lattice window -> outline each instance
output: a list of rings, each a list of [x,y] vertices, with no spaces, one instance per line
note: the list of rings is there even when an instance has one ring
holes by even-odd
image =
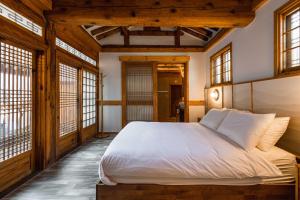
[[[43,32],[42,27],[33,22],[20,14],[11,9],[4,5],[5,4],[0,3],[0,15],[14,22],[23,27],[40,36],[42,36]]]
[[[288,2],[275,11],[275,56],[274,54],[275,60],[275,76],[283,73],[291,74],[295,71],[299,72],[300,68],[300,1],[288,1]]]
[[[33,56],[32,52],[28,51],[6,43],[0,42],[0,96],[0,161],[6,160],[24,152],[31,150],[32,146],[32,78]]]
[[[60,121],[59,126],[59,135],[62,136],[66,135],[66,134],[74,132],[78,130],[78,71],[77,69],[67,65],[60,63],[59,64],[59,97],[60,101],[59,106],[60,118],[59,116]]]
[[[72,54],[81,59],[93,65],[94,66],[96,66],[96,61],[89,57],[84,54],[71,46],[66,43],[58,38],[56,38],[56,45]]]
[[[231,83],[232,81],[232,72],[231,53],[231,44],[225,47],[211,57],[211,83],[212,85],[216,85],[226,83]]]
[[[96,123],[96,75],[90,72],[84,70],[83,73],[83,98],[83,128],[87,127]]]
[[[300,10],[298,10],[286,16],[285,27],[285,31],[283,34],[285,42],[285,47],[287,47],[283,50],[285,63],[286,64],[285,68],[289,69],[290,68],[300,67]]]

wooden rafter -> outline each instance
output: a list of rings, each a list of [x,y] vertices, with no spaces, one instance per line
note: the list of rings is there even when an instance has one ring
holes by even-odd
[[[214,38],[213,38],[205,45],[204,50],[207,51],[209,49],[215,44],[227,35],[232,29],[228,28],[224,29],[222,29],[216,34]]]
[[[96,38],[98,40],[100,40],[112,35],[117,33],[121,31],[121,27],[117,27],[119,28],[116,28],[112,30],[105,32],[102,34],[97,35]]]
[[[53,10],[48,12],[47,13],[49,19],[55,22],[74,24],[82,25],[83,24],[104,24],[108,26],[151,26],[155,27],[160,26],[166,26],[170,27],[174,26],[193,27],[242,27],[247,25],[255,18],[255,13],[252,9],[252,4],[253,0],[243,0],[245,1],[229,0],[225,1],[213,0],[211,2],[195,0],[183,1],[161,1],[145,0],[141,1],[121,0],[108,1],[106,0],[93,1],[79,0],[60,0],[54,2]]]
[[[103,26],[98,28],[97,28],[91,31],[92,36],[93,35],[96,35],[101,34],[108,31],[118,28],[119,27],[111,26]]]
[[[213,32],[207,29],[202,28],[198,27],[188,27],[188,28],[193,30],[194,31],[199,33],[205,36],[210,37],[212,36]]]
[[[194,31],[195,30],[188,29],[190,28],[181,27],[181,30],[184,31],[184,32],[189,34],[202,40],[207,41],[208,41],[209,37],[206,36]]]
[[[153,30],[138,30],[136,31],[128,31],[128,34],[131,36],[174,36],[176,35],[176,31],[169,31]],[[181,35],[183,35],[182,32]]]

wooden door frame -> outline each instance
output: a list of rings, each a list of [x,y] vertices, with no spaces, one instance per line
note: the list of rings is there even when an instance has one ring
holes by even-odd
[[[157,69],[157,64],[169,63],[184,64],[184,78],[183,82],[184,90],[185,114],[184,112],[185,122],[189,122],[189,68],[189,64],[190,56],[120,56],[119,59],[121,62],[121,79],[122,87],[121,85],[122,91],[122,126],[123,128],[126,124],[126,89],[126,63],[150,62],[154,63],[153,64],[154,95],[153,99],[154,113],[154,121],[157,121],[158,118],[157,113],[158,113],[157,108]]]

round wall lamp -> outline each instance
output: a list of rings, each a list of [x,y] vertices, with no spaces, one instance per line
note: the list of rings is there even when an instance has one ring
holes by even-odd
[[[210,96],[213,100],[218,101],[219,99],[219,95],[220,97],[219,92],[219,90],[218,89],[214,89],[210,94]]]

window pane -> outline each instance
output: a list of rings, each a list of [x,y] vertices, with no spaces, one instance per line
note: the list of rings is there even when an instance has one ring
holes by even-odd
[[[8,159],[24,152],[31,150],[32,138],[32,85],[32,59],[33,61],[32,53],[23,49],[1,42],[0,45],[0,108],[0,162]]]
[[[67,65],[60,63],[59,64],[59,78],[60,88],[59,92],[60,96],[60,105],[59,103],[60,109],[60,117],[59,132],[60,136],[62,136],[72,132],[77,131],[78,127],[78,121],[77,123],[78,117],[77,109],[78,107],[78,71],[77,69]]]
[[[84,71],[83,76],[83,128],[95,124],[96,112],[96,110],[94,109],[96,106],[96,75],[87,71]]]
[[[284,51],[284,55],[286,63],[286,68],[300,67],[300,32],[300,12],[299,10],[291,14],[286,17],[286,27],[285,40],[286,46]]]

